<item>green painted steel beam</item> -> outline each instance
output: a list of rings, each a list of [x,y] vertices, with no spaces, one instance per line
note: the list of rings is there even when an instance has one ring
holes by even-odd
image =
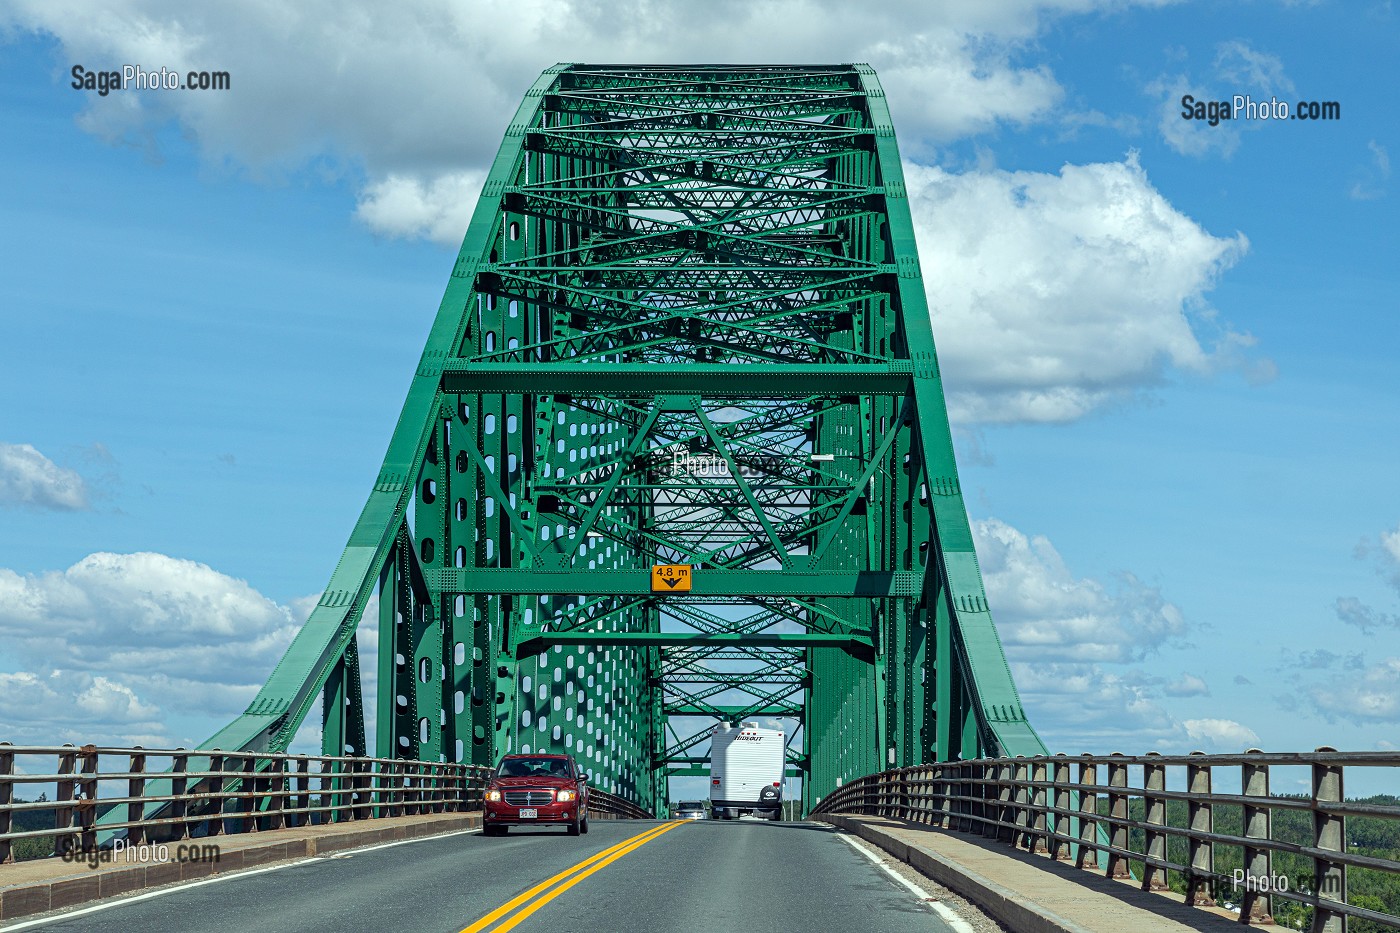
[[[453,593],[616,595],[650,595],[659,598],[713,596],[866,598],[915,596],[921,583],[920,573],[903,571],[864,571],[840,573],[793,571],[733,570],[703,567],[692,571],[692,590],[679,594],[652,591],[650,569],[622,570],[539,570],[528,568],[468,568],[441,570],[431,574],[435,586]]]
[[[767,716],[800,717],[803,711],[800,705],[778,704],[761,707],[756,709],[742,706],[730,705],[704,706],[692,704],[667,704],[664,709],[666,715],[681,716],[701,716],[713,718],[717,716]]]
[[[642,364],[596,364],[585,367],[564,364],[496,363],[454,360],[445,369],[442,382],[444,392],[559,394],[582,397],[641,397],[657,395],[692,395],[710,398],[801,398],[814,396],[905,395],[911,388],[912,366],[906,361],[840,367],[802,364],[762,365],[693,364],[671,368]]]
[[[829,647],[871,648],[872,643],[869,637],[853,634],[767,634],[709,633],[693,634],[666,632],[569,632],[565,633],[547,633],[535,636],[522,644],[532,647],[537,644],[546,647],[557,645],[611,645],[641,647],[729,647],[733,646],[818,648]]]

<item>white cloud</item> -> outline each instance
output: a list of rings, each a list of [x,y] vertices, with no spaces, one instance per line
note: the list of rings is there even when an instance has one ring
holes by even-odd
[[[1148,669],[1147,659],[1179,644],[1188,627],[1179,609],[1128,573],[1120,573],[1114,586],[1073,575],[1050,541],[1040,536],[1029,536],[997,519],[973,521],[973,533],[987,595],[1017,688],[1033,723],[1052,750],[1139,753],[1149,750],[1182,751],[1189,737],[1184,725],[1171,712],[1180,699],[1210,695],[1203,678],[1186,672],[1172,683]]]
[[[1282,60],[1276,56],[1260,51],[1240,39],[1218,44],[1213,66],[1204,82],[1187,74],[1161,75],[1144,88],[1146,94],[1158,100],[1159,131],[1167,144],[1181,154],[1202,157],[1215,153],[1227,158],[1240,146],[1243,124],[1233,118],[1233,104],[1237,95],[1257,102],[1272,101],[1278,94],[1291,95],[1295,87],[1285,72]],[[1183,118],[1182,99],[1186,94],[1207,105],[1225,103],[1230,113],[1213,126],[1204,120]],[[1267,128],[1267,123],[1257,123],[1253,129]]]
[[[1240,358],[1253,339],[1220,327],[1203,299],[1220,275],[1242,256],[1249,246],[1243,234],[1216,238],[1177,210],[1150,184],[1134,153],[1122,162],[1063,167],[1058,174],[998,171],[954,174],[939,168],[908,165],[906,171],[942,371],[949,386],[950,415],[958,422],[1066,422],[1162,382],[1171,368],[1201,374],[1244,364]]]
[[[1240,132],[1233,120],[1229,119],[1228,108],[1219,107],[1223,103],[1229,104],[1231,98],[1223,92],[1194,85],[1186,75],[1161,76],[1146,86],[1145,93],[1158,101],[1157,106],[1158,129],[1166,144],[1180,154],[1201,157],[1216,153],[1227,158],[1233,154],[1240,144]],[[1183,116],[1183,99],[1188,96],[1192,97],[1191,105],[1194,111],[1196,102],[1216,105],[1216,123]]]
[[[1112,590],[1093,579],[1075,578],[1049,540],[1042,536],[1031,537],[995,518],[973,522],[973,532],[983,578],[1001,637],[1012,659],[1033,663],[1073,661],[1084,662],[1137,662],[1188,631],[1180,609],[1164,600],[1160,592],[1125,572]]]
[[[1052,751],[1138,754],[1150,750],[1165,751],[1180,747],[1185,731],[1160,701],[1152,679],[1135,671],[1111,672],[1094,663],[1048,663],[1034,660],[1012,661],[1011,666],[1017,688],[1032,722]]]
[[[1345,624],[1357,627],[1364,633],[1369,634],[1377,628],[1400,628],[1400,616],[1386,613],[1368,605],[1354,597],[1341,597],[1336,600],[1334,607],[1337,618]]]
[[[242,711],[278,661],[302,621],[246,584],[196,562],[152,553],[120,554],[96,553],[63,570],[25,576],[0,568],[0,653],[22,670],[12,676],[30,676],[64,694],[63,708],[76,705],[91,714],[74,721],[112,730],[125,723],[119,708],[149,724],[172,714],[202,714],[214,727]],[[5,703],[11,729],[28,721],[50,722],[49,710]]]
[[[1064,94],[1048,67],[1018,62],[1049,19],[1130,5],[1131,0],[1038,0],[992,4],[971,0],[930,5],[909,0],[875,6],[824,0],[787,0],[760,4],[731,0],[698,5],[626,0],[606,4],[543,0],[464,5],[447,0],[419,0],[387,6],[363,0],[311,0],[298,4],[190,4],[181,0],[115,0],[96,11],[80,4],[17,0],[0,17],[0,24],[54,35],[64,48],[55,80],[67,81],[71,63],[98,70],[139,63],[144,69],[227,70],[232,78],[229,92],[126,92],[88,97],[79,125],[106,140],[154,149],[158,128],[174,121],[211,162],[275,177],[310,166],[331,176],[367,174],[359,215],[382,232],[443,239],[456,205],[439,203],[413,214],[413,185],[429,199],[458,197],[462,172],[483,172],[522,94],[543,68],[557,61],[869,61],[880,71],[909,151],[996,128],[1050,119]]]
[[[1260,740],[1257,734],[1252,730],[1238,722],[1228,719],[1207,718],[1186,720],[1183,724],[1188,734],[1192,739],[1209,743],[1215,748],[1205,750],[1232,751],[1242,751],[1248,748],[1257,747]]]
[[[1309,687],[1308,692],[1315,706],[1328,720],[1345,719],[1362,725],[1380,722],[1400,724],[1400,658],[1388,658],[1376,664],[1338,676],[1329,681]]]
[[[1386,192],[1386,185],[1391,173],[1391,168],[1388,150],[1375,140],[1370,140],[1367,145],[1371,155],[1370,164],[1365,166],[1357,173],[1358,177],[1349,192],[1349,196],[1355,200],[1374,200],[1383,197]]]
[[[1164,690],[1166,696],[1175,697],[1209,696],[1211,692],[1206,682],[1200,677],[1183,671],[1181,678],[1167,685]]]
[[[1268,94],[1292,94],[1295,90],[1294,84],[1285,73],[1282,60],[1278,57],[1255,49],[1243,40],[1231,40],[1218,45],[1215,66],[1218,77],[1233,89],[1255,91]]]
[[[1357,546],[1354,554],[1359,558],[1373,557],[1379,575],[1391,586],[1400,592],[1400,525],[1393,530],[1381,531],[1378,542],[1365,537]],[[1338,619],[1345,624],[1356,627],[1366,634],[1380,628],[1400,628],[1400,614],[1385,612],[1365,603],[1356,597],[1340,597],[1335,601],[1334,610]]]
[[[396,174],[368,185],[361,195],[356,211],[357,218],[374,231],[387,236],[408,238],[423,237],[444,245],[458,246],[463,238],[482,186],[483,176],[473,172],[445,174],[429,181]]]
[[[105,676],[80,672],[53,670],[42,676],[31,672],[0,673],[0,709],[5,711],[0,723],[6,741],[18,744],[82,744],[98,741],[109,741],[118,744],[151,744],[150,739],[163,737],[162,713],[156,706],[143,700],[128,686]]]
[[[87,487],[81,475],[73,470],[58,466],[29,444],[14,444],[0,443],[0,507],[11,506],[68,511],[83,510],[89,508]]]
[[[1388,562],[1390,570],[1396,575],[1393,580],[1396,586],[1400,588],[1400,524],[1395,530],[1383,532],[1380,537],[1382,548]]]

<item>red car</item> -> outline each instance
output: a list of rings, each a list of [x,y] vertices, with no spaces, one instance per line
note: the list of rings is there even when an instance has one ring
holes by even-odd
[[[483,807],[483,834],[489,836],[504,835],[510,825],[565,825],[570,836],[588,832],[588,796],[587,777],[578,767],[572,756],[561,754],[516,754],[505,756],[485,791]]]

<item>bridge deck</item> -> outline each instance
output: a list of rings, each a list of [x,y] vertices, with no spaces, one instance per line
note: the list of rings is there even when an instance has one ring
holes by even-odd
[[[948,888],[968,898],[1011,929],[1019,931],[1070,931],[1076,933],[1183,933],[1187,931],[1240,931],[1239,917],[1217,908],[1194,908],[1181,903],[1180,896],[1142,891],[1136,884],[1116,880],[972,835],[931,830],[927,826],[867,816],[828,815],[820,817],[878,846]],[[1284,927],[1255,923],[1245,929],[1280,930]]]
[[[481,824],[479,812],[416,815],[368,821],[353,821],[254,833],[236,833],[184,841],[184,845],[218,845],[218,862],[203,858],[192,862],[181,858],[176,842],[165,843],[172,858],[167,862],[116,859],[93,867],[81,861],[65,861],[55,858],[37,859],[0,866],[0,922],[61,909],[100,899],[177,883],[194,881],[215,874],[239,871],[273,863],[301,859],[354,848],[475,828]]]

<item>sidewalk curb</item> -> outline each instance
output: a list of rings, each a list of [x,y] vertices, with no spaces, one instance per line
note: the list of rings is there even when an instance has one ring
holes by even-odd
[[[76,906],[83,903],[157,887],[281,862],[298,860],[371,845],[426,837],[480,828],[480,813],[445,814],[441,819],[380,826],[369,825],[361,831],[331,833],[245,846],[221,854],[218,863],[202,862],[168,863],[113,867],[65,878],[0,888],[0,922]],[[216,838],[194,842],[220,840]]]
[[[1019,933],[1090,933],[1086,929],[1047,910],[989,879],[927,851],[907,844],[878,828],[839,814],[821,814],[813,818],[833,825],[874,845],[938,883],[971,901],[999,923]]]

